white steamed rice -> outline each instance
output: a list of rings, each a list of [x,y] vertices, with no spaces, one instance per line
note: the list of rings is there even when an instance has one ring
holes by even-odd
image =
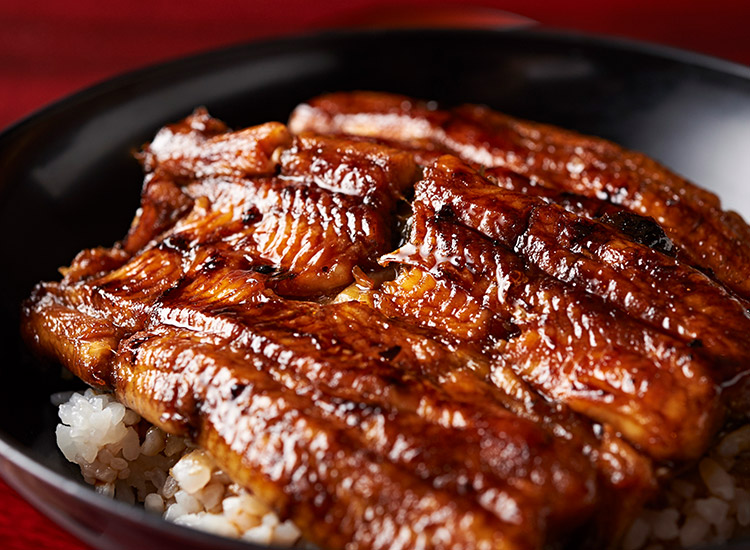
[[[172,436],[153,426],[148,427],[143,436],[138,436],[145,428],[139,415],[116,401],[112,395],[89,390],[82,393],[74,393],[66,400],[56,396],[52,399],[59,402],[59,416],[62,422],[56,428],[57,444],[67,459],[79,465],[85,481],[95,486],[97,492],[131,503],[140,502],[149,510],[179,524],[225,536],[247,540],[255,543],[282,546],[293,546],[300,540],[300,531],[289,521],[281,522],[278,516],[250,493],[233,482],[218,469],[209,455],[181,437]]]
[[[699,461],[696,467],[685,472],[668,483],[658,502],[648,506],[633,524],[623,540],[622,550],[669,550],[705,544],[719,544],[734,538],[750,536],[750,425],[746,425],[723,435],[709,453]]]
[[[57,443],[67,459],[79,465],[85,481],[95,486],[97,492],[132,503],[140,502],[148,509],[176,523],[230,537],[240,538],[257,543],[291,547],[300,542],[300,530],[289,521],[281,522],[278,516],[250,493],[236,484],[217,468],[207,453],[194,447],[186,439],[166,434],[155,426],[146,427],[139,416],[116,401],[112,395],[88,391],[53,398],[59,405],[59,415],[62,423],[57,426]],[[621,550],[669,550],[707,543],[720,543],[736,537],[750,535],[750,424],[726,434],[697,467],[672,480],[656,505],[649,506],[633,524],[622,541]]]

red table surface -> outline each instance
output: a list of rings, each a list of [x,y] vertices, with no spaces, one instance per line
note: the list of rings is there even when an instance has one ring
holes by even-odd
[[[206,3],[195,0],[130,0],[126,2],[30,0],[18,1],[0,0],[0,128],[55,100],[118,73],[195,52],[256,39],[330,27],[385,22],[407,24],[421,20],[435,25],[451,21],[466,25],[504,22],[503,16],[491,10],[504,10],[526,16],[547,26],[639,39],[688,49],[750,65],[750,42],[747,29],[750,18],[750,1],[730,0],[691,2],[687,0],[611,0],[605,3],[594,0],[555,3],[542,0],[481,0],[470,3],[437,4],[430,0],[412,0],[400,3],[371,0],[225,0]],[[65,550],[86,547],[37,512],[0,480],[0,548]]]

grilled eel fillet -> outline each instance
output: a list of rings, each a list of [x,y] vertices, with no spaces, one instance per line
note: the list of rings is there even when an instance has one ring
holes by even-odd
[[[336,176],[301,172],[308,140],[301,138],[279,155],[279,177],[261,174],[254,179],[236,179],[234,175],[183,183],[179,200],[158,169],[147,181],[142,209],[128,238],[152,233],[144,220],[165,220],[170,200],[181,210],[191,200],[191,208],[129,259],[122,251],[81,255],[62,282],[40,285],[27,309],[27,337],[90,383],[114,389],[120,399],[169,432],[189,434],[211,451],[227,471],[300,525],[310,539],[332,547],[379,547],[540,548],[554,534],[562,535],[593,516],[600,497],[617,483],[640,499],[649,482],[649,465],[613,437],[597,435],[589,424],[573,419],[558,427],[553,408],[543,425],[532,419],[527,407],[474,374],[463,357],[413,327],[403,326],[355,303],[324,306],[314,302],[290,301],[279,296],[279,285],[296,296],[295,282],[308,289],[305,270],[322,271],[320,262],[339,252],[337,239],[317,239],[329,229],[345,237],[353,230],[360,240],[380,241],[376,225],[364,230],[359,216],[339,222],[337,201],[358,195],[329,191],[311,182],[325,177],[325,187],[337,187]],[[369,184],[358,203],[375,217],[395,203],[386,196],[364,201],[373,186],[398,183],[373,174],[400,156],[382,147],[317,138],[314,148],[323,149],[316,167],[345,151],[354,158],[378,151],[383,158],[374,169],[367,165],[356,175]],[[257,236],[268,218],[295,221],[294,233],[270,250],[265,235]],[[290,247],[320,263],[300,266],[284,250]],[[316,201],[302,203],[284,198],[314,195]],[[571,442],[557,434],[578,433]],[[341,185],[351,183],[352,169]],[[367,251],[376,258],[383,250]]]
[[[318,97],[298,107],[288,123],[293,132],[312,131],[325,134],[343,134],[376,138],[406,147],[422,150],[422,156],[430,160],[440,151],[453,153],[465,160],[489,168],[499,167],[529,177],[536,185],[603,200],[655,219],[678,248],[686,263],[698,267],[744,299],[750,299],[750,228],[737,213],[723,210],[717,196],[694,185],[642,154],[624,149],[606,140],[582,135],[555,127],[516,119],[481,106],[465,105],[449,111],[436,109],[434,104],[392,94],[369,92],[341,92]]]
[[[701,453],[708,441],[695,436],[701,432],[710,438],[712,424],[720,413],[714,377],[718,361],[710,362],[698,356],[689,345],[650,326],[652,319],[644,314],[641,302],[658,303],[661,315],[675,308],[686,326],[679,330],[700,332],[712,319],[667,296],[652,296],[650,285],[637,286],[643,273],[630,279],[611,269],[612,264],[640,269],[666,257],[650,249],[628,241],[627,245],[606,225],[573,216],[560,207],[531,197],[506,192],[484,182],[481,177],[454,157],[442,157],[416,186],[410,239],[404,247],[380,260],[415,267],[406,277],[428,277],[445,285],[438,293],[463,293],[494,315],[514,325],[519,333],[511,338],[499,338],[489,353],[504,368],[510,368],[551,399],[564,402],[589,417],[615,426],[625,437],[657,459],[693,458]],[[606,250],[579,261],[563,232],[576,229],[580,222],[609,235],[601,240]],[[383,294],[418,321],[427,318],[418,305],[429,293],[405,291],[405,285],[388,283]],[[565,264],[567,278],[544,268],[557,257]],[[608,293],[598,293],[597,279],[606,277]],[[593,230],[589,227],[580,240],[591,247]],[[704,279],[708,291],[722,291],[694,270],[691,274]],[[624,303],[617,302],[620,284],[626,286]],[[668,275],[677,278],[681,266],[673,266]],[[588,332],[588,338],[570,338]],[[685,426],[685,414],[694,420]],[[616,307],[607,307],[607,302],[615,302]],[[546,225],[550,217],[557,223]],[[536,239],[547,239],[537,246]]]
[[[666,276],[661,264],[672,262],[674,281],[698,280],[702,299],[714,299],[718,308],[736,303],[725,291],[667,255],[632,241],[619,229],[572,214],[542,199],[500,189],[452,157],[441,157],[422,177],[418,166],[428,155],[364,141],[304,134],[293,137],[282,124],[272,123],[235,132],[200,110],[182,122],[163,129],[140,156],[147,171],[140,208],[125,240],[113,248],[82,251],[58,283],[40,283],[24,306],[23,336],[36,351],[59,361],[89,384],[114,390],[119,399],[168,432],[189,435],[211,452],[230,475],[298,524],[308,539],[330,548],[464,548],[539,549],[585,538],[594,548],[615,539],[655,486],[654,459],[662,464],[698,457],[721,423],[723,403],[718,386],[743,358],[742,342],[720,354],[721,331],[702,322],[699,302],[682,304],[679,313],[644,312],[639,304],[653,298],[630,275],[645,276],[641,266],[655,261],[650,275]],[[396,251],[399,199],[414,194],[408,243]],[[571,237],[545,234],[550,218],[558,230],[584,228],[595,237],[593,252]],[[577,274],[599,271],[616,275],[616,285],[606,292]],[[375,285],[377,262],[401,266],[398,278]],[[657,323],[683,314],[690,339]],[[554,266],[580,256],[587,259],[563,278]],[[358,289],[358,300],[341,303],[345,286]],[[619,301],[618,285],[629,285],[627,297]],[[621,246],[623,266],[610,261]],[[689,347],[696,338],[709,344]]]

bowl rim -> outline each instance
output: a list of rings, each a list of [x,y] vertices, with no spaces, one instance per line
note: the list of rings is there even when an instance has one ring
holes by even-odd
[[[127,85],[165,72],[182,69],[196,63],[202,63],[216,57],[233,56],[263,48],[278,48],[283,46],[330,39],[345,40],[357,39],[362,36],[430,34],[473,34],[496,35],[517,34],[529,39],[558,41],[572,45],[595,46],[604,47],[628,53],[645,55],[720,73],[750,81],[750,66],[717,57],[672,46],[619,36],[582,32],[548,26],[535,25],[531,21],[529,25],[479,29],[418,27],[404,29],[398,28],[325,29],[265,39],[252,40],[232,45],[210,49],[149,64],[108,77],[85,86],[81,89],[54,100],[34,110],[0,129],[0,156],[3,152],[3,143],[10,135],[20,131],[37,120],[48,116]]]

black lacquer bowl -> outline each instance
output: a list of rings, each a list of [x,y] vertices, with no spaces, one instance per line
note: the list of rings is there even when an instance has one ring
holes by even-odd
[[[391,91],[450,103],[479,102],[511,114],[602,136],[646,153],[721,196],[725,204],[750,219],[750,69],[688,53],[619,41],[538,30],[488,31],[413,30],[400,31],[340,32],[246,45],[173,62],[120,77],[73,96],[34,115],[0,135],[0,348],[2,352],[0,386],[0,468],[7,481],[50,517],[97,548],[249,548],[242,544],[171,525],[141,510],[102,497],[83,484],[76,467],[66,462],[54,445],[55,410],[48,401],[51,393],[82,386],[54,368],[37,363],[23,346],[18,331],[20,304],[37,281],[57,278],[57,266],[67,265],[79,249],[110,244],[123,237],[138,204],[142,173],[131,152],[150,138],[161,125],[185,117],[195,106],[206,105],[211,113],[236,127],[274,120],[284,121],[296,103],[326,91],[365,89]],[[749,548],[747,542],[722,548]]]

